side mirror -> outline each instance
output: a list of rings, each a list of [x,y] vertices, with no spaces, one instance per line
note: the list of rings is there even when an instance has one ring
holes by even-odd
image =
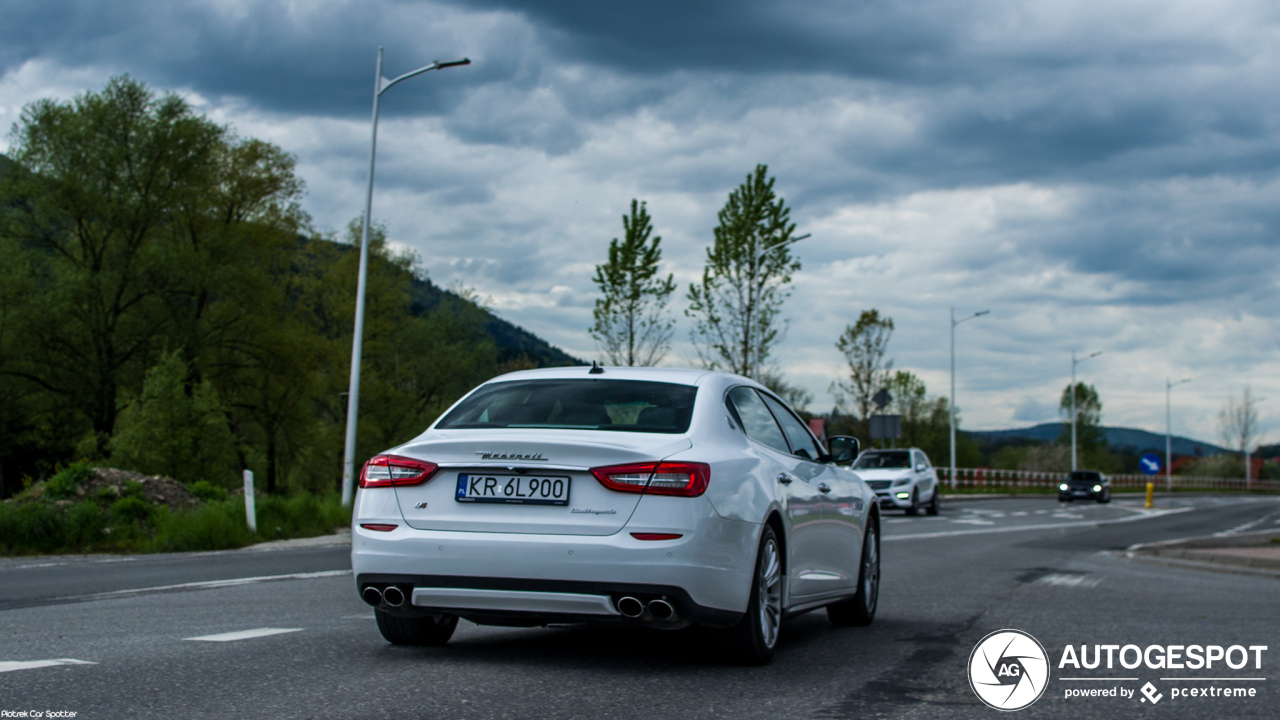
[[[854,436],[833,436],[828,439],[828,444],[832,461],[838,465],[851,465],[858,455],[860,450],[860,441]]]
[[[924,463],[919,463],[915,466],[915,470],[918,472],[922,472],[926,470],[927,469]]]

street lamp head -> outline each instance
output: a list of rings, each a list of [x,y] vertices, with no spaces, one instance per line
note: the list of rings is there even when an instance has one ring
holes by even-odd
[[[467,57],[460,60],[442,62],[437,60],[434,64],[437,69],[441,69],[458,66],[469,65],[471,61]]]
[[[985,315],[990,314],[991,310],[983,310],[985,311],[981,311],[974,314],[974,317],[977,317]]]

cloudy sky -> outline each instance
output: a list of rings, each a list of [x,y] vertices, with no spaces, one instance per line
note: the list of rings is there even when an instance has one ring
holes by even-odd
[[[777,358],[785,377],[815,394],[814,410],[830,407],[829,384],[842,370],[834,339],[863,309],[875,307],[896,321],[889,354],[940,394],[948,389],[948,311],[992,313],[958,327],[958,402],[968,429],[1005,428],[1056,419],[1056,398],[1069,380],[1071,351],[1105,353],[1078,368],[1103,398],[1105,423],[1164,431],[1164,379],[1194,378],[1174,391],[1174,432],[1215,441],[1219,408],[1249,383],[1259,395],[1267,440],[1280,441],[1280,13],[1273,3],[1230,0],[1117,0],[1072,2],[617,2],[485,0],[479,2],[192,0],[6,0],[0,30],[0,128],[13,125],[24,104],[41,97],[68,99],[122,72],[183,96],[212,118],[294,152],[309,190],[306,206],[319,230],[338,230],[363,209],[375,51],[385,45],[387,78],[439,59],[469,57],[474,64],[412,79],[384,94],[374,217],[388,223],[393,240],[417,251],[435,282],[475,287],[496,312],[582,358],[597,355],[588,333],[595,290],[590,279],[632,198],[646,200],[664,245],[664,261],[684,287],[699,274],[725,196],[759,163],[767,164],[806,239],[795,248],[804,265],[785,310],[790,330]],[[668,365],[693,362],[684,318]]]

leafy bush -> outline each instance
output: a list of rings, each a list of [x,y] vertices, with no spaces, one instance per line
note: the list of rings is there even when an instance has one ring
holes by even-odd
[[[92,476],[92,466],[86,461],[81,461],[72,464],[61,470],[45,483],[44,498],[55,500],[62,499],[74,496],[76,488],[89,480]]]
[[[131,480],[125,480],[124,485],[123,496],[127,498],[141,498],[143,493],[143,487],[141,483]]]
[[[261,541],[321,535],[350,523],[350,509],[342,507],[337,495],[317,496],[302,492],[290,497],[265,496],[257,500],[258,533],[251,533],[246,524],[243,497],[208,501],[195,508],[176,511],[154,506],[137,497],[116,498],[112,493],[105,499],[112,500],[108,513],[97,500],[86,500],[66,508],[45,502],[0,503],[0,554],[49,553],[71,551],[150,552],[207,551],[240,547]]]
[[[122,523],[146,523],[152,520],[156,513],[156,507],[137,497],[124,497],[114,502],[111,507],[112,518]]]
[[[66,514],[66,541],[68,545],[79,547],[88,547],[104,540],[107,521],[106,515],[100,506],[90,500],[85,500],[72,507]]]
[[[224,488],[218,487],[205,480],[201,480],[188,486],[188,490],[199,499],[204,502],[224,501],[228,498],[228,493]]]
[[[20,505],[13,503],[0,504],[0,547],[11,553],[32,553],[53,552],[63,547],[66,543],[66,526],[65,515],[61,510],[44,503],[29,503]]]
[[[255,538],[246,525],[243,499],[208,503],[193,509],[170,513],[161,513],[156,519],[156,534],[148,549],[161,552],[207,551],[239,547],[253,543]]]

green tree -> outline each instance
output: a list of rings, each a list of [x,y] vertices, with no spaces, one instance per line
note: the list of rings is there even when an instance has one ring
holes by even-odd
[[[602,294],[595,302],[591,335],[603,349],[609,365],[648,366],[659,364],[669,349],[675,321],[668,316],[667,308],[675,283],[671,274],[664,279],[657,273],[661,259],[660,236],[651,236],[653,228],[645,203],[632,199],[629,215],[623,215],[624,236],[621,242],[616,237],[610,242],[607,262],[597,266],[593,280]]]
[[[768,363],[771,349],[781,338],[779,312],[787,296],[792,274],[800,270],[801,264],[790,252],[789,243],[799,240],[784,200],[775,194],[773,178],[768,178],[766,165],[758,165],[740,186],[731,192],[725,206],[720,210],[713,244],[707,251],[707,259],[701,281],[690,285],[687,294],[689,306],[684,313],[694,321],[692,339],[700,359],[706,367],[746,375],[758,374]]]
[[[1086,451],[1099,448],[1106,444],[1104,431],[1101,427],[1101,415],[1102,405],[1095,387],[1081,382],[1075,385],[1076,432],[1078,446]],[[1069,445],[1071,436],[1072,387],[1069,383],[1063,390],[1060,400],[1060,411],[1067,420],[1060,435],[1060,442]]]
[[[89,421],[93,435],[88,446],[99,455],[114,430],[122,386],[140,378],[153,339],[164,329],[165,293],[181,277],[169,272],[169,247],[176,209],[209,189],[211,159],[224,133],[221,128],[196,115],[176,94],[158,98],[137,81],[118,76],[100,93],[86,93],[65,104],[45,99],[26,106],[12,134],[13,157],[23,171],[10,173],[5,195],[19,202],[7,217],[5,232],[33,251],[46,294],[28,320],[43,328],[24,366],[8,370],[35,383],[66,406],[79,407]]]
[[[877,309],[864,310],[854,325],[848,326],[836,342],[837,349],[845,356],[849,370],[849,380],[833,382],[832,390],[839,402],[851,402],[860,420],[866,422],[872,413],[873,396],[888,384],[893,364],[892,360],[885,360],[888,344],[894,328],[892,318],[881,316]]]
[[[120,415],[110,445],[113,463],[145,473],[163,475],[188,483],[206,480],[219,486],[231,487],[237,479],[234,443],[223,407],[209,381],[199,383],[191,395],[187,393],[190,369],[179,352],[165,353],[159,363],[148,371],[142,392]]]

